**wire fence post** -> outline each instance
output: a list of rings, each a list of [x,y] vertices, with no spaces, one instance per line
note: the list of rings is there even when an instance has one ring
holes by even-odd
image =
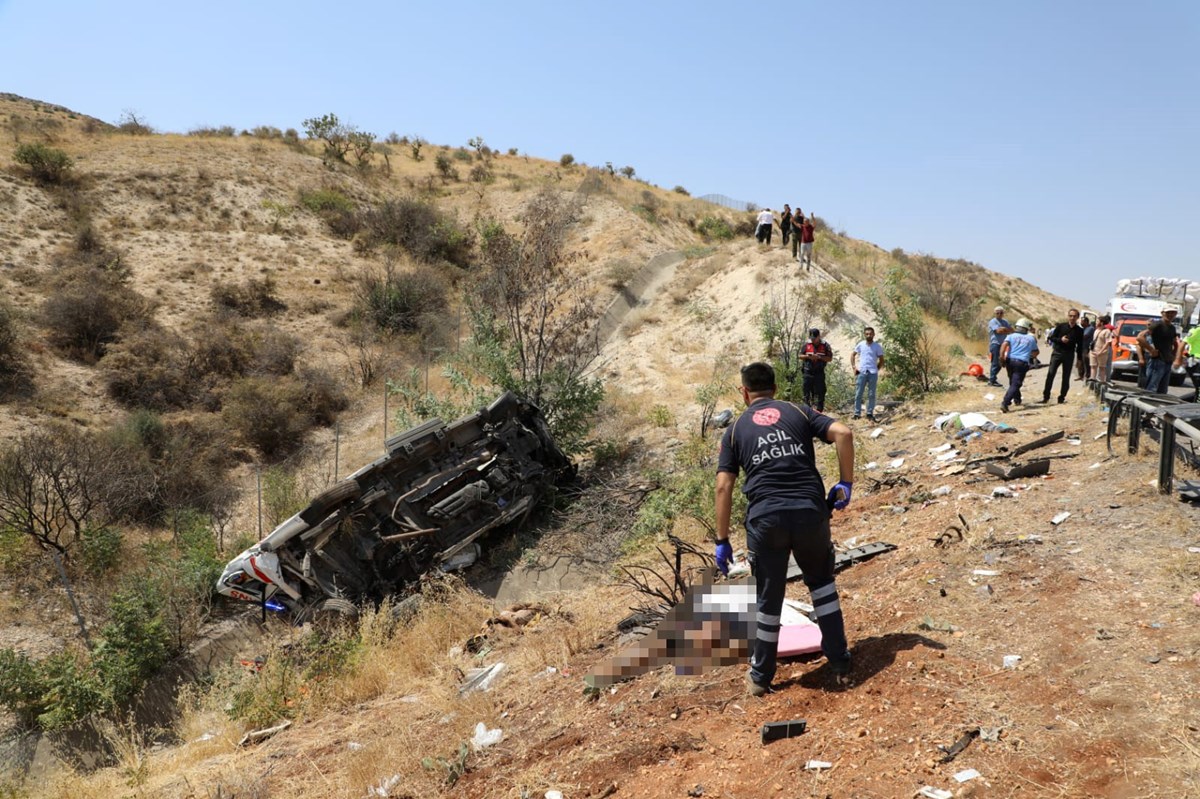
[[[384,385],[383,424],[383,436],[386,449],[386,442],[388,435],[388,381],[385,379]]]
[[[257,526],[259,541],[263,536],[263,522],[262,505],[263,501],[261,465],[256,467],[257,497]]]
[[[333,480],[334,484],[338,481],[340,446],[340,421],[335,424],[335,446],[334,457]]]
[[[58,552],[52,551],[52,556],[70,602],[73,611],[80,629],[81,635],[89,651],[93,649],[87,630],[85,622],[78,604],[71,584]]]

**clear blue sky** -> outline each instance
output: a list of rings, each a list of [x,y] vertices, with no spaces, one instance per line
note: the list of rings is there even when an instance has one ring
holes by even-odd
[[[159,130],[184,132],[198,125],[299,127],[304,118],[330,112],[368,132],[418,134],[437,144],[462,144],[478,134],[493,146],[553,159],[567,152],[590,164],[633,165],[639,176],[667,188],[680,183],[696,195],[714,192],[777,207],[788,201],[882,247],[967,258],[1089,304],[1101,303],[1119,276],[1200,276],[1200,4],[1197,0],[944,2],[603,2],[323,2],[264,0],[0,0],[0,89],[112,121],[134,108]]]

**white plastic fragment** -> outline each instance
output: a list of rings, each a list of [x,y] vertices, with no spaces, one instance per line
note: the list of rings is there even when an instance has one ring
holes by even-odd
[[[480,722],[475,727],[474,734],[470,742],[473,750],[478,751],[496,744],[500,742],[504,736],[501,728],[489,730],[486,726],[484,722]]]
[[[366,745],[353,741],[347,742],[347,748],[351,751],[360,751],[364,749]]]
[[[878,427],[871,432],[869,437],[873,439],[877,439],[879,437],[884,433],[884,429],[882,427]]]
[[[562,792],[555,790],[550,790],[545,792],[544,799],[563,799],[563,795]]]
[[[1065,511],[1058,514],[1052,518],[1051,523],[1056,526],[1067,520],[1071,516],[1070,512]]]
[[[1195,554],[1200,554],[1200,547],[1192,546],[1193,547],[1188,547],[1187,552]]]
[[[931,491],[931,496],[944,496],[948,495],[951,491],[951,487],[948,485],[943,485]]]
[[[392,791],[400,785],[402,778],[401,774],[396,774],[389,777],[382,779],[378,785],[368,786],[367,797],[379,797],[382,799],[387,799],[392,795]]]
[[[1014,495],[1012,490],[1004,486],[998,486],[993,489],[992,494],[993,497],[1013,497]]]
[[[1096,469],[1101,468],[1102,464],[1099,462],[1097,462],[1088,467],[1088,468],[1093,470]]]
[[[973,575],[978,576],[992,577],[996,576],[1000,576],[1001,572],[996,570],[982,569],[973,569]]]
[[[986,401],[993,401],[995,398],[995,394],[991,392],[987,392],[982,398]]]
[[[950,460],[958,457],[958,452],[947,452],[937,456],[936,461],[942,462]]]
[[[969,768],[959,772],[953,775],[955,780],[960,783],[963,783],[981,776],[980,772],[973,768]]]
[[[1106,432],[1102,432],[1097,434],[1093,437],[1093,440],[1099,440],[1106,437],[1107,433]]]
[[[805,770],[817,770],[832,769],[832,763],[830,762],[815,760],[808,760],[805,765]]]
[[[904,464],[904,458],[897,458],[893,460],[889,464],[891,468],[898,468]]]
[[[878,464],[873,461],[865,464],[863,468],[866,470],[872,470],[878,468]]]
[[[467,672],[466,679],[459,689],[460,695],[465,695],[475,691],[485,691],[489,689],[506,666],[505,662],[499,662],[490,666],[473,669]]]
[[[953,799],[953,795],[950,791],[930,786],[924,786],[918,793],[919,796],[926,797],[926,799]]]
[[[935,454],[947,452],[949,450],[951,450],[953,445],[949,442],[936,447],[929,448],[929,454]]]
[[[1019,655],[1005,655],[1003,658],[1003,667],[1007,669],[1014,669],[1023,658]]]

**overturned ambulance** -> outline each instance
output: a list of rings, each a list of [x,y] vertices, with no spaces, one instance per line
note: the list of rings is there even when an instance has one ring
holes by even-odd
[[[325,612],[354,615],[358,603],[397,593],[431,568],[452,564],[488,530],[524,521],[556,482],[572,477],[573,464],[556,445],[538,408],[507,392],[484,409],[448,424],[436,418],[386,440],[386,454],[315,497],[309,505],[226,565],[216,587],[221,594],[296,615],[300,620]]]

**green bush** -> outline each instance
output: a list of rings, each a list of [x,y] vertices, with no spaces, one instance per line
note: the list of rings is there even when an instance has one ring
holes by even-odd
[[[907,274],[903,268],[893,267],[889,272],[882,287],[870,290],[866,299],[881,331],[887,367],[884,388],[904,396],[913,396],[932,391],[944,390],[950,387],[946,359],[929,334],[918,300],[906,288]]]
[[[72,159],[62,150],[38,143],[18,145],[14,154],[14,160],[28,168],[33,178],[42,184],[55,185],[63,183],[70,177],[73,165]]]
[[[441,178],[446,182],[459,180],[459,174],[455,168],[450,158],[444,153],[438,153],[435,157],[435,168]]]
[[[17,312],[7,300],[0,299],[0,398],[10,394],[29,389],[32,376],[31,366],[19,340]]]
[[[718,217],[708,216],[701,219],[696,226],[697,231],[707,240],[731,240],[734,236],[734,232],[726,220]]]
[[[366,211],[361,217],[361,229],[366,235],[366,246],[390,245],[405,250],[417,259],[431,263],[445,261],[460,267],[470,266],[474,238],[471,230],[441,212],[428,202],[410,197],[387,201]]]
[[[299,386],[299,406],[309,417],[313,424],[327,426],[335,423],[338,413],[349,407],[349,399],[342,384],[331,371],[317,367],[304,367],[297,371],[296,376]]]
[[[123,706],[133,698],[146,682],[166,661],[170,652],[169,633],[160,614],[161,596],[143,585],[131,590],[119,591],[109,601],[109,621],[101,631],[101,640],[91,655],[101,682],[114,705]]]
[[[85,571],[92,576],[100,576],[112,570],[120,561],[123,539],[119,530],[108,526],[85,530],[80,540],[80,561]]]
[[[236,135],[235,127],[228,125],[222,126],[199,126],[188,131],[188,136],[219,138],[230,138]]]
[[[301,190],[299,196],[300,205],[313,212],[321,214],[331,212],[352,212],[355,206],[352,200],[336,189],[328,188]]]
[[[448,303],[448,291],[445,279],[432,267],[420,266],[411,271],[401,272],[389,266],[380,270],[367,272],[360,278],[357,294],[361,313],[379,329],[394,332],[413,332],[420,329],[423,318],[444,313]]]
[[[561,156],[559,162],[561,166],[565,167],[569,167],[575,163],[575,158],[571,153],[566,153]]]
[[[676,185],[673,189],[674,192],[685,196],[690,196],[690,192],[686,188],[681,185]]]
[[[127,407],[143,408],[158,411],[185,408],[192,404],[203,381],[203,376],[195,373],[188,355],[188,343],[180,336],[153,326],[145,326],[112,347],[102,363],[102,374],[111,397]]]

